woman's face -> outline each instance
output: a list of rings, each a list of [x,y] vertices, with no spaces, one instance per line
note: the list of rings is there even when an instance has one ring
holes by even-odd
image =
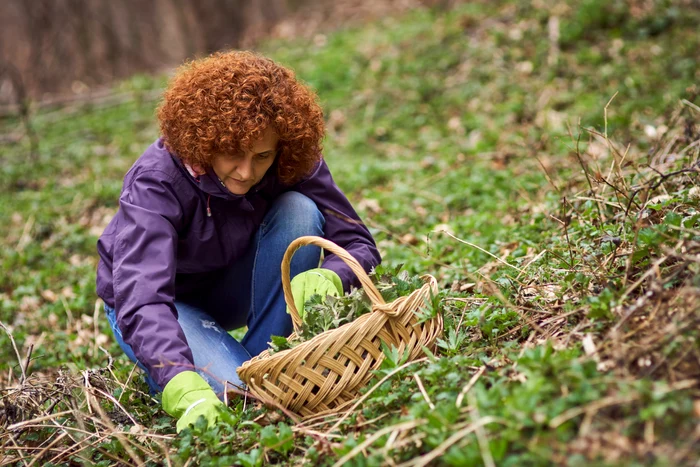
[[[238,154],[216,155],[212,161],[212,167],[215,173],[231,193],[239,195],[244,195],[257,183],[262,179],[275,160],[278,136],[272,128],[268,127],[263,132],[260,138],[254,141],[249,148]]]

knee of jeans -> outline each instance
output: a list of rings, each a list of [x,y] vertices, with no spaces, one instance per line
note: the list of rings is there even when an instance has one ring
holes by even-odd
[[[283,194],[276,200],[277,207],[279,211],[276,217],[278,221],[282,221],[291,234],[296,237],[304,235],[323,235],[323,228],[325,223],[325,219],[315,203],[309,197],[297,192],[291,191]]]

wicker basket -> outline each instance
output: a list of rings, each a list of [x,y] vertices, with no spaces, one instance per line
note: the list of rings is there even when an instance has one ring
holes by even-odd
[[[307,416],[336,409],[355,399],[360,389],[364,387],[372,377],[372,371],[379,368],[384,357],[380,342],[397,347],[402,354],[409,348],[409,360],[417,359],[423,352],[422,347],[433,348],[436,339],[442,333],[443,323],[441,315],[419,324],[414,312],[424,305],[426,298],[438,292],[436,279],[429,275],[421,276],[425,284],[410,294],[387,304],[357,261],[343,249],[334,243],[319,237],[305,236],[292,242],[286,252],[282,262],[282,278],[285,300],[291,312],[295,332],[299,331],[302,321],[293,301],[290,282],[290,262],[295,251],[302,246],[311,244],[319,246],[341,258],[356,274],[372,303],[372,311],[341,327],[324,332],[290,349],[271,354],[267,350],[242,365],[237,371],[255,397],[263,401],[279,405],[303,416]]]

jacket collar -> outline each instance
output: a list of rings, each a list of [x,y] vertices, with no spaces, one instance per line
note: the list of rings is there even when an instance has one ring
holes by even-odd
[[[247,201],[246,198],[275,183],[277,170],[277,161],[275,161],[264,176],[262,180],[251,188],[245,195],[239,195],[230,192],[216,174],[211,167],[207,168],[205,174],[197,176],[192,169],[185,164],[178,156],[168,151],[168,153],[181,171],[191,183],[204,193],[208,195],[233,201]]]
[[[255,185],[244,195],[235,194],[229,191],[210,166],[207,170],[205,174],[196,178],[188,174],[190,177],[201,190],[209,195],[231,200],[238,200],[246,198],[273,184],[276,178],[277,166],[276,160],[263,177],[262,180]]]

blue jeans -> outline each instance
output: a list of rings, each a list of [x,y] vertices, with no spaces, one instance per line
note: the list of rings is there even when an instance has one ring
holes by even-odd
[[[293,330],[291,318],[287,313],[282,289],[280,264],[285,251],[292,240],[305,235],[323,236],[324,218],[313,201],[298,192],[287,192],[277,198],[264,218],[246,255],[221,274],[211,287],[195,295],[176,297],[175,306],[178,312],[178,319],[193,355],[195,369],[223,399],[224,382],[228,381],[236,385],[243,386],[235,370],[243,363],[266,349],[271,335],[289,336]],[[294,255],[291,266],[291,277],[319,266],[321,249],[313,246],[304,246]],[[105,310],[116,340],[126,355],[146,373],[146,380],[153,393],[162,391],[139,361],[130,346],[124,342],[117,323],[115,310],[106,305]],[[244,326],[249,327],[241,343],[229,335],[227,331]]]

